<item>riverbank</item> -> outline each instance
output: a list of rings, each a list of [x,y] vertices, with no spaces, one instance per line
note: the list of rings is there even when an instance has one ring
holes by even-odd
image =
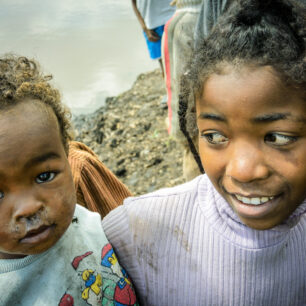
[[[154,71],[139,75],[131,89],[115,97],[106,98],[105,106],[100,108],[91,114],[76,116],[73,120],[77,140],[86,144],[96,153],[104,164],[115,173],[118,177],[131,191],[135,195],[144,194],[165,187],[170,187],[183,182],[182,171],[182,148],[168,135],[166,125],[167,109],[161,106],[160,101],[166,93],[163,80],[159,69]]]

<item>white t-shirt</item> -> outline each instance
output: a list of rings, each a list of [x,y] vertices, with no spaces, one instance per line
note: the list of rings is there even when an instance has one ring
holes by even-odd
[[[175,7],[174,6],[170,6],[170,4],[172,0],[137,0],[137,7],[139,11],[143,18],[147,28],[149,29],[153,29],[159,26],[163,25],[171,18],[175,11]]]
[[[77,205],[72,223],[65,233],[53,247],[41,254],[31,255],[17,259],[0,259],[0,305],[20,305],[27,306],[58,305],[62,306],[67,305],[87,306],[92,305],[138,305],[131,282],[124,269],[120,267],[112,248],[107,239],[102,228],[100,215],[91,212],[82,207]]]

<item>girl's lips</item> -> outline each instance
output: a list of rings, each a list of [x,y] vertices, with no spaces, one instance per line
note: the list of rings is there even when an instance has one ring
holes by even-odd
[[[257,202],[253,204],[252,205],[252,200],[256,198],[257,199],[262,197],[256,197],[249,198],[250,203],[244,203],[246,198],[247,197],[243,198],[244,201],[239,200],[237,196],[232,194],[231,193],[232,204],[233,202],[233,207],[237,213],[239,215],[243,217],[250,218],[260,218],[264,217],[272,212],[278,207],[281,197],[281,195],[270,197],[267,198],[269,199],[263,199],[262,203],[257,204]]]
[[[39,227],[39,228],[32,230],[28,231],[26,235],[21,239],[20,240],[21,243],[25,243],[32,244],[40,243],[48,238],[52,230],[53,230],[55,226],[54,224],[50,226],[44,225]]]
[[[274,199],[274,196],[252,196],[254,197],[247,196],[249,197],[238,195],[240,194],[234,194],[235,197],[241,202],[245,204],[254,205],[261,205],[269,201]]]

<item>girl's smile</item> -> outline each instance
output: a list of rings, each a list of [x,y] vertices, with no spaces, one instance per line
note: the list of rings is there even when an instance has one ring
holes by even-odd
[[[236,212],[240,212],[238,214],[246,218],[258,218],[263,217],[269,213],[274,211],[278,206],[281,199],[281,194],[280,196],[266,197],[268,196],[262,197],[242,197],[238,195],[231,195],[232,200],[231,203],[232,207],[234,207]]]
[[[275,196],[252,196],[254,197],[248,196],[250,197],[243,196],[236,194],[232,195],[238,200],[244,204],[246,204],[255,205],[255,206],[264,204],[270,201],[275,199]]]
[[[270,67],[246,67],[234,68],[228,65],[225,72],[218,74],[212,74],[205,83],[202,97],[196,101],[197,121],[199,132],[199,150],[202,163],[207,174],[217,189],[223,196],[244,223],[249,226],[258,229],[267,229],[279,224],[289,217],[293,212],[306,197],[306,105],[302,91],[284,84],[276,75],[275,71]]]

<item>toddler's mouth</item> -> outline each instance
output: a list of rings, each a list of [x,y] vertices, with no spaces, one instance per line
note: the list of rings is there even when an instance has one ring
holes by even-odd
[[[24,238],[31,237],[40,233],[47,229],[50,226],[44,225],[40,226],[39,227],[28,231],[24,237]]]
[[[42,241],[43,240],[47,239],[50,233],[53,229],[55,226],[55,224],[51,224],[53,225],[42,225],[33,229],[29,230],[24,237],[20,239],[20,242],[25,243],[38,243]]]

